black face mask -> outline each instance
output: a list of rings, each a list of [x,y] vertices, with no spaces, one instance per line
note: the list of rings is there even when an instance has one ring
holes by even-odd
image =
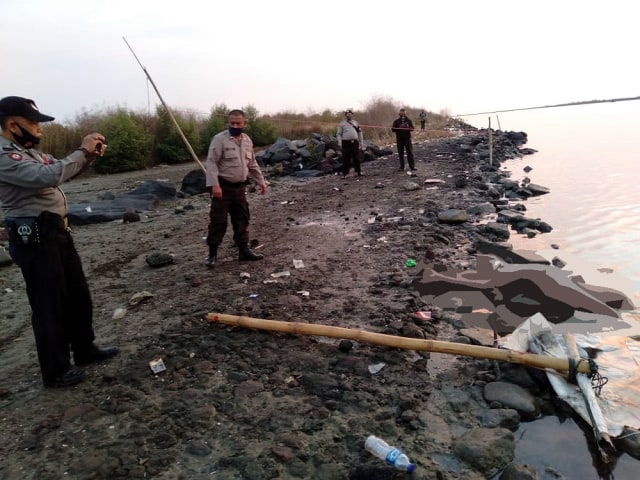
[[[232,137],[236,137],[240,135],[244,132],[244,128],[228,127],[228,130],[230,134]]]
[[[22,135],[19,137],[14,134],[13,136],[16,142],[25,148],[32,148],[38,145],[40,141],[40,139],[24,129],[18,124],[16,124],[20,130]]]

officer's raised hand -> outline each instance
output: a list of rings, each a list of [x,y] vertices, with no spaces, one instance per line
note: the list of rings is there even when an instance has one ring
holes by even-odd
[[[85,154],[93,157],[98,156],[103,156],[106,146],[105,142],[105,138],[102,134],[98,133],[93,133],[84,137],[82,141],[81,145],[79,149],[85,152]]]

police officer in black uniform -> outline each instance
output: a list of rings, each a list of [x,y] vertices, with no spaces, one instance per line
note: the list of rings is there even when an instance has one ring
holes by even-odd
[[[39,151],[37,147],[42,135],[41,122],[53,121],[53,117],[40,113],[34,101],[23,97],[10,96],[0,99],[0,197],[9,239],[9,254],[22,271],[32,312],[32,324],[44,386],[61,387],[73,385],[85,379],[85,372],[79,366],[111,358],[119,352],[117,347],[98,347],[94,342],[95,337],[92,326],[92,300],[81,262],[67,224],[67,205],[66,198],[59,185],[81,173],[98,156],[104,152],[105,138],[99,132],[86,136],[77,150],[60,160]],[[75,366],[70,363],[72,350]]]

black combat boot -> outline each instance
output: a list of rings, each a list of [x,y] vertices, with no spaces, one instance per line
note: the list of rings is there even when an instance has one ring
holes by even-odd
[[[239,258],[238,256],[239,261],[252,261],[261,260],[264,258],[263,255],[257,254],[255,253],[249,248],[247,243],[240,243],[239,246]]]
[[[215,265],[217,258],[217,246],[210,246],[209,249],[209,254],[205,261],[205,266],[208,268],[213,268]]]

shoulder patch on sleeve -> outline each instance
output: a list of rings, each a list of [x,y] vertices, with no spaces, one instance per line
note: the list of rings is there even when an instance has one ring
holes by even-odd
[[[20,161],[23,159],[22,155],[18,153],[13,152],[6,155],[11,159],[15,161]]]

